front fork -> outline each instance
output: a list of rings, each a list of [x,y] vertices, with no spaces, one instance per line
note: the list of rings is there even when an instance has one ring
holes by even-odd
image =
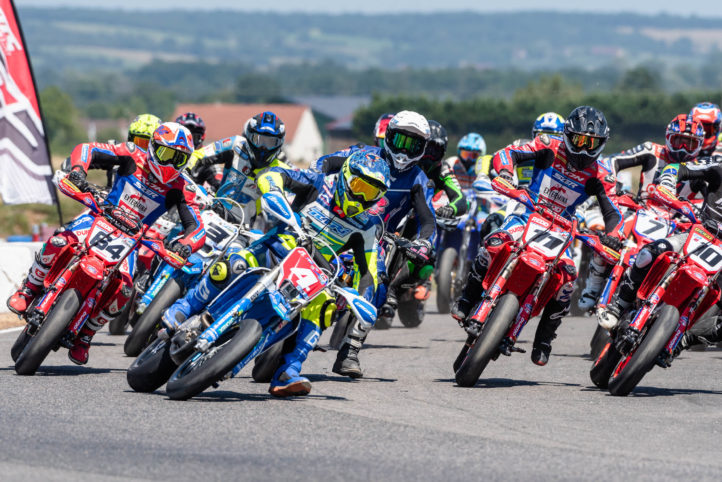
[[[483,324],[497,303],[499,296],[502,292],[510,275],[518,262],[518,253],[512,252],[505,267],[499,273],[483,297],[482,302],[465,324],[465,329],[470,336],[478,337],[481,332]]]
[[[547,283],[551,275],[550,273],[551,269],[547,269],[538,281],[536,286],[525,298],[520,311],[517,316],[506,337],[510,345],[514,344],[522,330],[528,322],[531,316],[533,310],[538,300],[539,295]]]
[[[677,328],[665,346],[665,350],[669,356],[672,354],[686,331],[691,327],[692,323],[690,322],[694,317],[699,306],[710,289],[709,284],[699,289],[692,300],[688,305],[680,316]]]

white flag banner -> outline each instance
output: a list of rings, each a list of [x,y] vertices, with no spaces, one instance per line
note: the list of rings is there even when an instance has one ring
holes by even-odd
[[[56,200],[55,190],[52,184],[52,171],[46,135],[40,112],[35,84],[23,37],[12,0],[0,0],[0,195],[5,204],[34,203],[54,204]]]

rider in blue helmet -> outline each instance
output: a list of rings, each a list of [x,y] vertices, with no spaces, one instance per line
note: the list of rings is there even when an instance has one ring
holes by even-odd
[[[565,119],[555,112],[547,112],[538,116],[534,123],[532,130],[532,138],[534,138],[541,134],[559,136],[563,135]]]
[[[475,132],[470,132],[461,138],[457,145],[457,156],[466,169],[468,174],[472,177],[472,183],[475,176],[475,171],[474,171],[477,160],[486,155],[486,144],[484,138],[479,134]]]

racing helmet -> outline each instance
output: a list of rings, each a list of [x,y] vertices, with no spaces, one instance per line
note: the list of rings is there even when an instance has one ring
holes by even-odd
[[[485,141],[481,135],[475,132],[470,132],[460,139],[457,145],[457,156],[467,170],[471,169],[479,158],[485,155],[487,150]]]
[[[142,149],[147,150],[149,141],[153,133],[163,121],[160,118],[151,114],[142,114],[135,117],[128,127],[128,134],[127,141],[131,142]]]
[[[152,134],[148,147],[148,167],[153,174],[162,184],[167,184],[178,178],[186,165],[194,149],[192,136],[189,130],[180,124],[173,122],[168,122],[160,125]]]
[[[690,114],[680,114],[673,119],[667,126],[665,134],[666,147],[669,157],[675,162],[682,163],[691,161],[695,159],[699,153],[704,143],[705,137],[705,131],[703,125],[695,117]]]
[[[401,111],[394,116],[389,123],[385,135],[384,150],[397,171],[405,171],[420,161],[424,154],[425,148],[430,136],[430,128],[427,119],[421,114],[411,111]]]
[[[574,109],[565,121],[563,137],[567,158],[568,165],[577,170],[583,170],[593,165],[601,153],[609,137],[609,128],[604,114],[596,108],[589,106],[581,106]]]
[[[532,132],[532,139],[543,133],[549,135],[562,136],[564,131],[565,119],[555,112],[548,112],[538,116],[533,125]]]
[[[386,135],[386,131],[391,120],[394,116],[394,114],[386,113],[380,116],[375,125],[374,130],[375,146],[383,148],[384,142]]]
[[[247,121],[244,127],[244,136],[248,143],[251,164],[255,170],[269,166],[273,159],[280,150],[284,143],[286,130],[284,124],[278,116],[272,112],[267,111],[259,114],[253,117]]]
[[[698,104],[691,109],[690,114],[697,121],[702,124],[704,131],[704,141],[699,155],[707,156],[711,155],[716,148],[722,124],[722,112],[718,105],[708,102],[704,102]]]
[[[390,186],[390,173],[388,164],[379,156],[371,151],[359,150],[351,154],[344,162],[336,181],[335,202],[345,215],[350,217],[355,216],[370,208],[382,198]]]
[[[192,112],[187,112],[178,116],[175,121],[188,129],[192,133],[195,150],[202,147],[206,132],[206,126],[202,118],[198,115]]]

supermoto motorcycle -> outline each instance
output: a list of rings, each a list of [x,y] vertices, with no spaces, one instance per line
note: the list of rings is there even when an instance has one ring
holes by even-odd
[[[487,273],[483,281],[484,295],[465,324],[468,337],[453,366],[458,386],[469,387],[475,385],[488,363],[502,354],[508,356],[513,352],[524,352],[515,346],[516,340],[529,319],[539,314],[561,287],[564,279],[558,269],[559,260],[571,245],[577,232],[577,219],[568,220],[547,207],[535,204],[526,191],[515,189],[509,182],[497,177],[491,182],[494,189],[523,204],[531,211],[522,235],[518,241],[509,240],[496,247]],[[614,262],[619,254],[605,246],[597,239],[593,244],[601,255]],[[589,232],[590,239],[595,236]]]
[[[179,270],[167,264],[161,265],[151,283],[139,301],[136,312],[138,316],[124,345],[126,355],[136,357],[153,340],[160,327],[160,321],[164,311],[190,288],[200,281],[212,264],[225,255],[226,251],[231,244],[240,241],[242,246],[247,245],[247,239],[260,236],[243,229],[243,217],[238,224],[227,221],[213,209],[206,209],[201,214],[206,232],[206,240],[204,246],[189,257],[187,264]],[[216,209],[222,210],[221,203],[228,200],[217,198],[212,202]],[[243,213],[242,208],[235,212]]]
[[[297,236],[299,246],[291,250],[274,268],[251,268],[236,279],[213,300],[206,311],[190,318],[170,337],[161,336],[138,357],[128,371],[128,383],[135,391],[153,391],[168,380],[166,391],[171,399],[186,399],[197,395],[221,381],[235,376],[253,359],[296,334],[301,310],[323,290],[328,289],[337,295],[360,321],[371,325],[376,317],[376,308],[353,290],[345,287],[339,274],[342,263],[337,258],[333,266],[316,250],[315,243],[326,243],[320,238],[312,238],[303,227],[283,196],[273,192],[262,195],[263,210],[289,227]],[[265,236],[275,236],[279,231],[275,228]]]
[[[60,252],[44,281],[43,291],[29,307],[25,316],[26,326],[17,339],[11,350],[16,372],[21,375],[34,375],[50,351],[60,347],[71,348],[85,322],[98,314],[122,287],[119,269],[129,255],[142,245],[147,246],[163,258],[165,262],[178,267],[185,265],[185,259],[165,249],[161,241],[146,238],[147,229],[135,214],[116,206],[99,204],[94,192],[82,192],[66,178],[57,183],[59,190],[64,194],[82,203],[91,210],[94,220],[83,243],[68,243]]]
[[[669,368],[674,355],[674,351],[685,332],[691,328],[720,298],[720,290],[716,283],[722,266],[722,242],[718,239],[722,231],[715,221],[703,224],[694,224],[690,230],[681,253],[666,252],[659,256],[650,269],[637,293],[636,307],[619,321],[618,325],[613,331],[611,340],[606,344],[590,371],[591,380],[598,388],[608,388],[611,394],[625,396],[634,390],[646,373],[656,365]]]

